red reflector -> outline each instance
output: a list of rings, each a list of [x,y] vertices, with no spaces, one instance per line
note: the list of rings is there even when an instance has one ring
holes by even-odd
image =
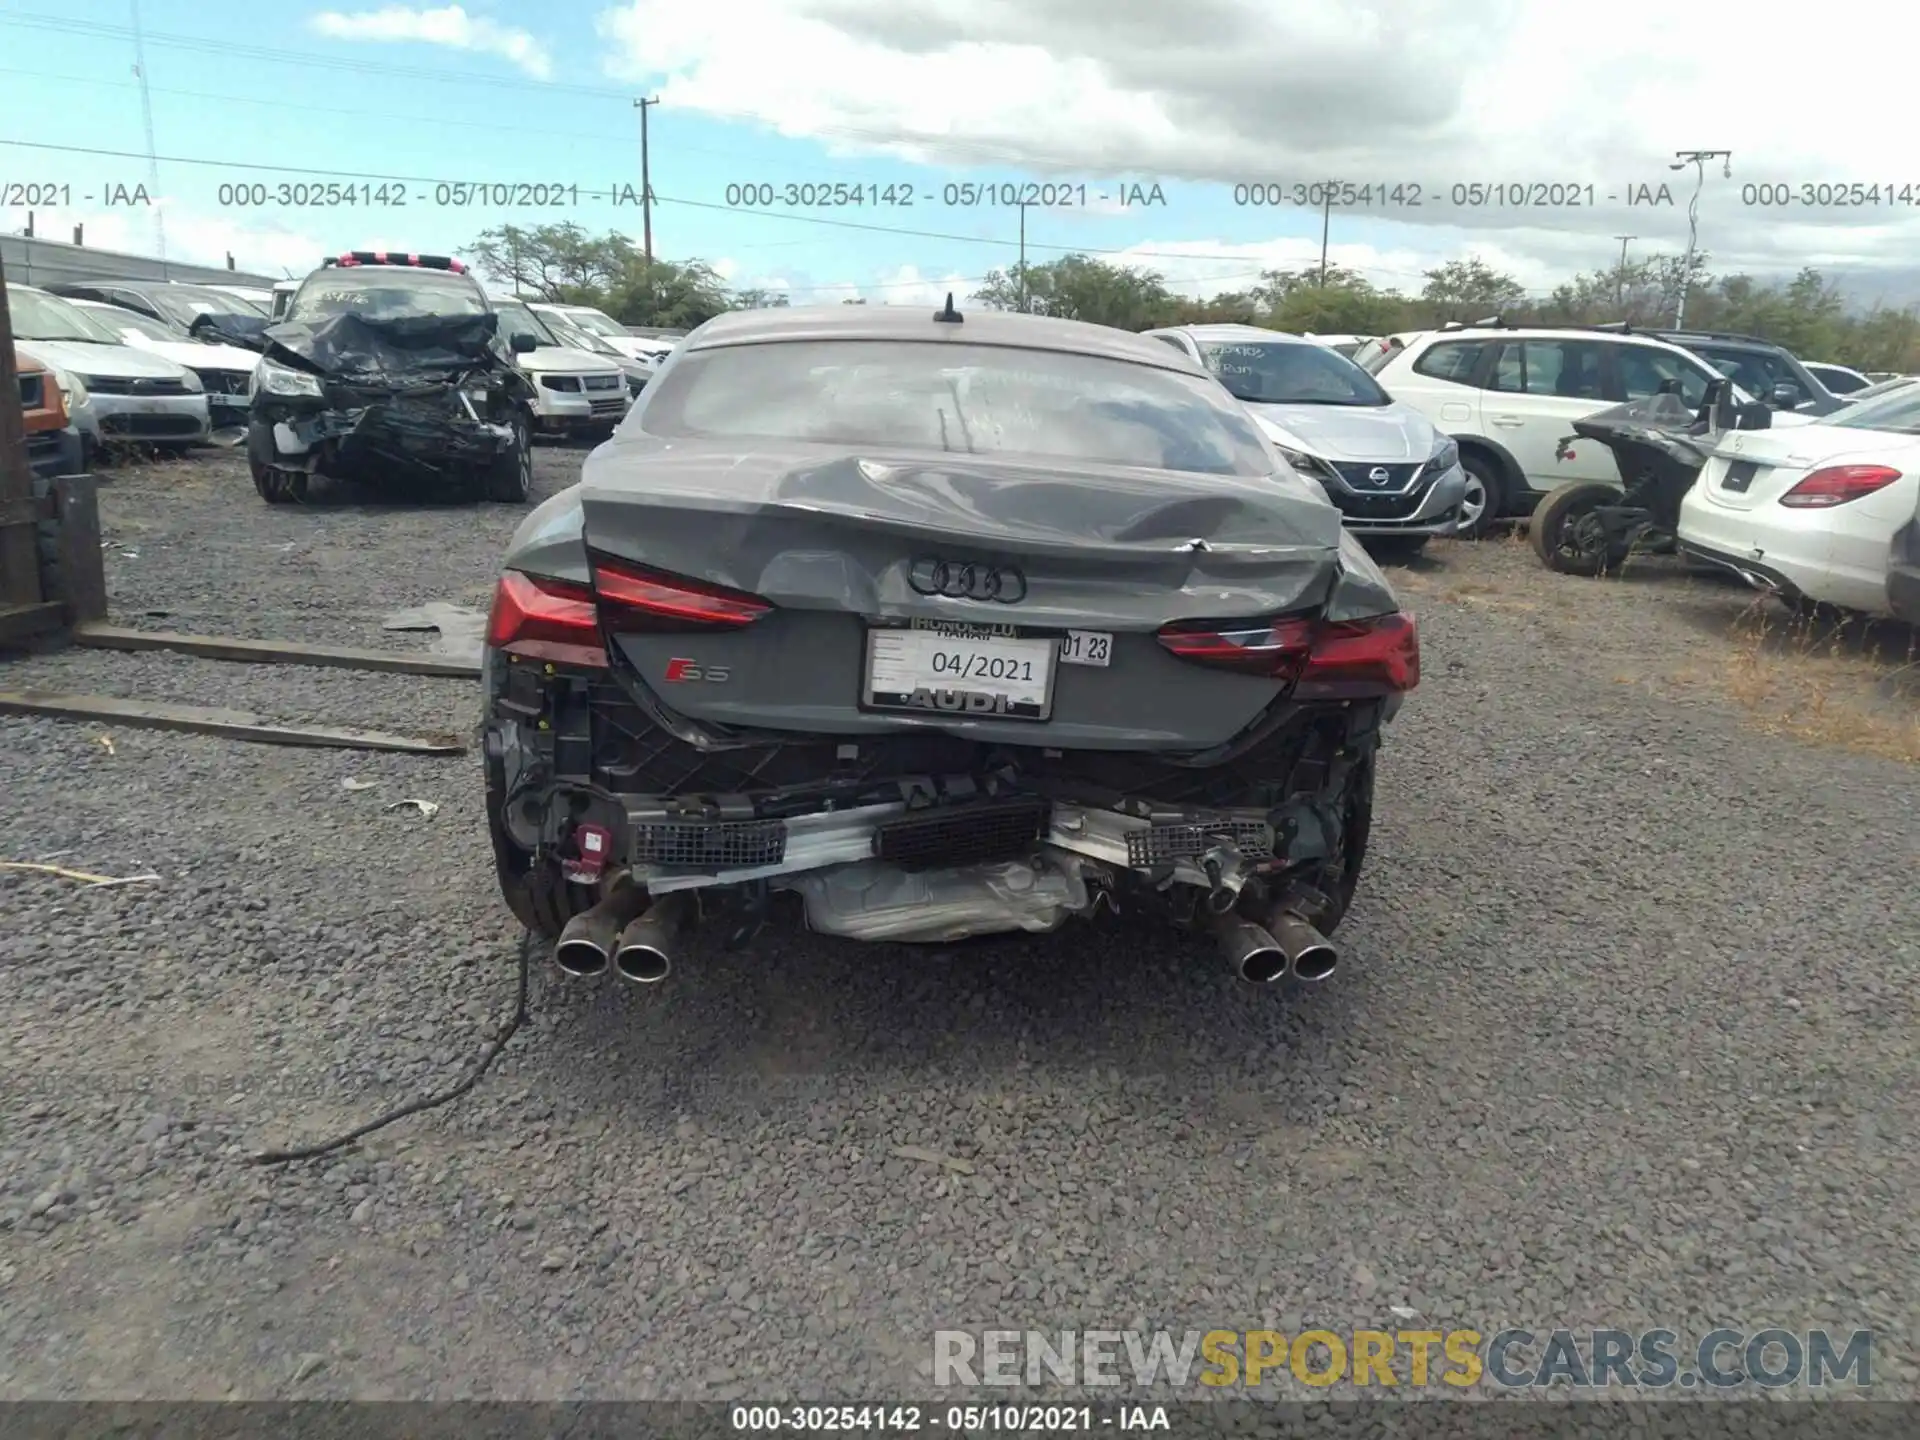
[[[609,610],[609,624],[617,629],[673,629],[689,627],[736,627],[748,625],[765,615],[773,607],[758,597],[649,570],[596,553],[591,558],[597,595],[603,607]]]
[[[1332,622],[1295,618],[1231,625],[1187,622],[1162,628],[1158,640],[1172,654],[1195,663],[1294,682],[1297,698],[1410,692],[1420,681],[1417,627],[1412,615],[1396,613],[1357,621]]]
[[[1806,476],[1781,498],[1778,503],[1789,508],[1830,508],[1878,491],[1900,478],[1901,471],[1880,465],[1841,465],[1819,469]]]
[[[593,594],[587,587],[562,581],[534,578],[515,571],[505,572],[497,587],[487,627],[486,645],[524,657],[601,668],[607,665]]]

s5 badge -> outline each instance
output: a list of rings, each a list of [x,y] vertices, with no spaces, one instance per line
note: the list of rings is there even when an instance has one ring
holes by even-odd
[[[730,668],[715,666],[703,666],[689,658],[673,658],[668,661],[663,677],[665,682],[672,683],[704,681],[723,684],[730,679]]]

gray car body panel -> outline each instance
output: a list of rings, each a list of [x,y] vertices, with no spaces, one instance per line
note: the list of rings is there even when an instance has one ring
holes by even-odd
[[[1170,622],[1311,613],[1356,620],[1398,608],[1382,574],[1346,541],[1338,511],[1281,476],[1228,476],[1022,458],[787,443],[663,439],[644,430],[651,386],[616,436],[589,456],[579,483],[527,516],[508,551],[507,566],[563,579],[584,579],[583,544],[648,568],[761,597],[776,608],[743,630],[618,636],[620,654],[668,708],[707,724],[856,735],[930,728],[974,739],[1068,748],[1200,750],[1225,741],[1258,717],[1280,693],[1278,681],[1193,665],[1168,654],[1153,633]],[[1015,626],[1024,634],[1090,630],[1114,635],[1110,666],[1055,665],[1051,716],[1043,721],[865,711],[861,703],[867,625],[925,621]],[[1100,327],[1018,316],[969,317],[964,325],[931,324],[919,311],[852,317],[794,310],[725,315],[694,332],[666,364],[714,345],[818,338],[961,339],[1107,356],[1197,375],[1206,371],[1168,347]],[[924,556],[1021,568],[1029,593],[1016,605],[923,595],[908,582],[912,562]],[[667,683],[673,659],[725,679]]]

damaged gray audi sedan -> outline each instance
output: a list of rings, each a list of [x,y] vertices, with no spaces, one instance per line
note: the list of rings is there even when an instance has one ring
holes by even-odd
[[[821,933],[875,941],[942,942],[991,932],[1050,932],[1074,917],[1148,916],[1211,934],[1234,973],[1253,983],[1326,979],[1367,848],[1381,731],[1419,680],[1417,628],[1332,507],[1282,467],[1246,412],[1197,363],[1161,343],[1104,327],[1007,313],[958,314],[950,298],[942,311],[840,306],[731,312],[697,328],[662,367],[616,435],[587,458],[580,482],[530,513],[512,542],[491,611],[485,660],[484,760],[493,844],[505,900],[570,975],[662,981],[698,926],[740,945],[787,909]]]

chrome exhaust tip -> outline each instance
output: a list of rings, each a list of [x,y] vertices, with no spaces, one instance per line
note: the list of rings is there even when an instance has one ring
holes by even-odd
[[[1339,964],[1339,953],[1336,947],[1312,925],[1297,915],[1284,910],[1275,914],[1268,926],[1271,935],[1286,955],[1288,972],[1301,982],[1311,984],[1323,982],[1333,975]]]
[[[1259,924],[1238,916],[1220,916],[1214,923],[1214,935],[1235,974],[1242,980],[1252,984],[1265,985],[1277,982],[1288,973],[1289,958],[1276,937]]]
[[[604,973],[611,962],[621,930],[646,903],[645,892],[622,877],[614,879],[606,893],[597,903],[568,922],[562,931],[554,952],[555,965],[565,974],[574,978],[594,978]]]
[[[622,929],[613,948],[612,963],[616,973],[629,982],[644,985],[657,984],[667,978],[672,968],[672,957],[682,946],[695,914],[694,898],[684,891],[661,896]]]

